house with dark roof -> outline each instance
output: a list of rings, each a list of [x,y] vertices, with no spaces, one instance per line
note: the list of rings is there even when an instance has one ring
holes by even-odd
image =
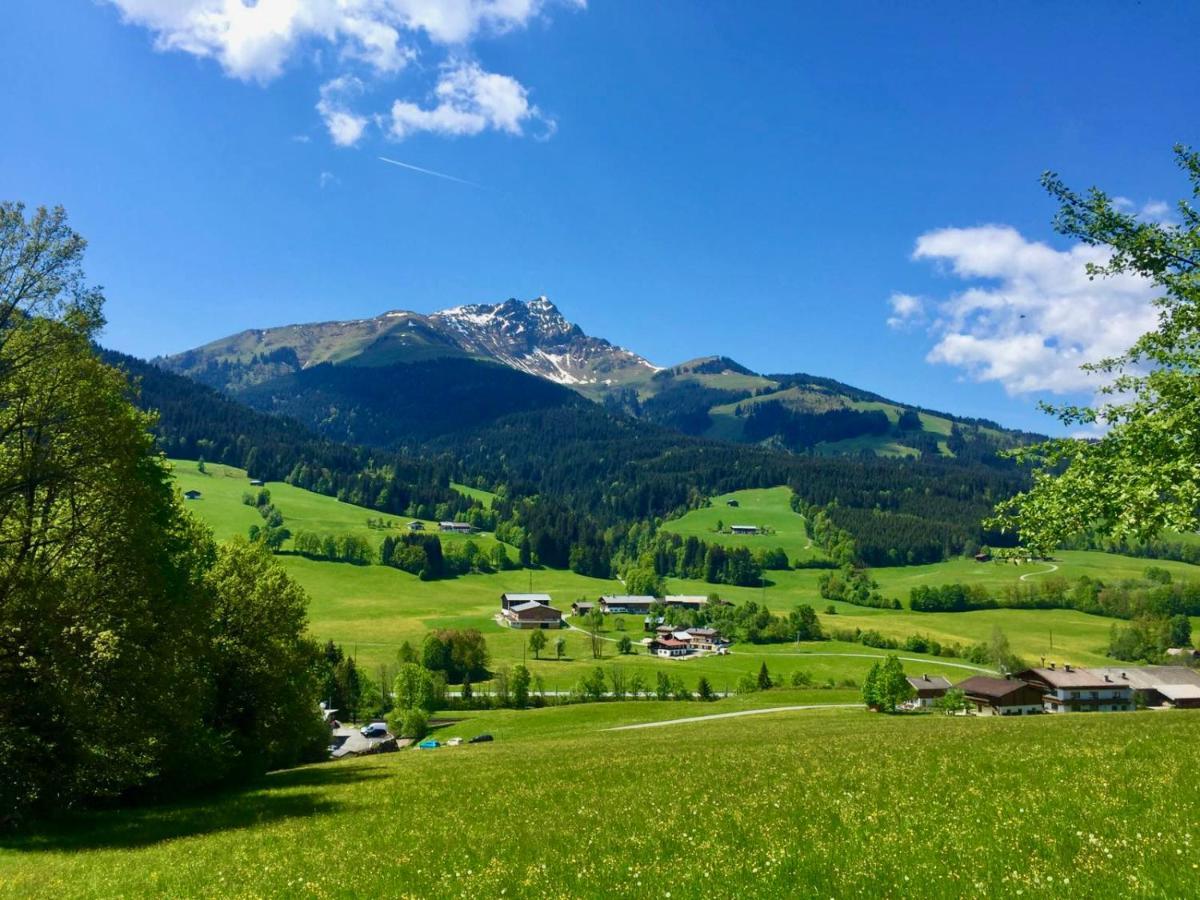
[[[663,601],[665,606],[670,607],[697,610],[708,604],[708,598],[703,595],[667,595]]]
[[[193,500],[200,499],[202,495],[200,491],[192,489],[184,492],[183,497],[187,500]]]
[[[563,623],[561,611],[547,605],[533,601],[529,601],[510,606],[501,612],[509,627],[517,629],[545,629],[562,627]]]
[[[1134,711],[1133,686],[1115,680],[1109,675],[1097,673],[1067,664],[1060,668],[1052,662],[1049,667],[1029,669],[1017,674],[1017,678],[1043,690],[1044,709],[1048,712]]]
[[[584,616],[589,614],[595,607],[594,602],[577,600],[571,604],[572,614],[576,616]]]
[[[931,676],[926,673],[919,676],[908,676],[906,679],[915,691],[915,696],[907,705],[911,708],[928,708],[933,706],[937,700],[945,695],[952,685],[947,679],[941,676]]]
[[[1038,714],[1044,711],[1042,690],[1015,678],[1001,678],[979,675],[966,679],[955,686],[963,692],[968,705],[976,715],[993,715],[1004,716]]]
[[[760,529],[754,525],[739,525],[735,524],[730,526],[731,533],[735,535],[754,535],[759,534]]]
[[[438,523],[440,532],[455,533],[464,533],[468,534],[473,532],[473,526],[468,523],[462,522],[446,521],[442,521]]]
[[[678,638],[672,635],[654,637],[647,644],[648,654],[663,657],[679,657],[688,655],[691,651],[689,642]]]

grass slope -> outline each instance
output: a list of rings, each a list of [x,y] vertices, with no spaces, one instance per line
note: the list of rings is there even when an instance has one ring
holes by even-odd
[[[791,490],[785,486],[771,488],[742,490],[712,498],[710,506],[690,511],[681,518],[662,523],[663,530],[686,537],[694,536],[706,542],[731,547],[745,546],[753,549],[782,547],[792,562],[824,557],[822,551],[812,545],[804,517],[793,511],[790,506]],[[734,524],[755,525],[772,530],[772,534],[756,535],[734,535],[716,531],[719,522],[727,529]],[[729,507],[729,501],[737,502],[738,507]]]
[[[1198,894],[1195,824],[1200,815],[1198,712],[1143,713],[986,720],[927,716],[881,717],[857,709],[789,712],[633,731],[601,731],[612,724],[720,710],[727,704],[682,704],[666,711],[649,702],[487,714],[444,733],[467,734],[486,723],[500,738],[491,744],[402,753],[276,773],[248,789],[169,805],[89,814],[0,844],[0,891],[13,896],[445,896],[449,897],[650,896],[1183,897]]]

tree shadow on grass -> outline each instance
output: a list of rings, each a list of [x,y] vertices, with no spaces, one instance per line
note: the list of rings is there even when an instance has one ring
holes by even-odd
[[[34,825],[16,833],[0,836],[0,848],[24,852],[136,849],[165,841],[269,824],[287,819],[312,818],[336,812],[347,805],[330,799],[321,789],[389,777],[377,767],[326,765],[273,773],[243,788],[218,791],[171,802],[152,803],[81,812]],[[316,789],[296,793],[297,787]]]

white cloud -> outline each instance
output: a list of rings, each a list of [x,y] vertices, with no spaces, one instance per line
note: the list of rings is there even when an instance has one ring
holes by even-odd
[[[908,294],[896,292],[888,298],[893,314],[887,319],[887,324],[894,329],[903,329],[912,327],[925,319],[925,304],[921,298]]]
[[[1177,220],[1174,214],[1174,209],[1166,202],[1159,200],[1148,200],[1140,206],[1134,201],[1121,195],[1113,198],[1112,202],[1115,208],[1122,212],[1131,213],[1146,221],[1167,225],[1177,224]]]
[[[335,145],[346,147],[355,145],[361,138],[369,121],[367,117],[353,112],[349,109],[348,102],[363,92],[364,85],[358,78],[348,75],[342,75],[322,85],[316,109],[321,116]]]
[[[392,77],[406,68],[423,45],[437,56],[450,52],[461,58],[471,41],[483,34],[501,34],[528,25],[551,5],[585,9],[587,0],[105,0],[119,10],[124,21],[152,32],[156,48],[215,60],[230,77],[265,84],[279,77],[294,60],[312,59],[314,55],[337,61],[336,78],[368,71],[376,78]],[[445,73],[437,85],[438,103],[429,110],[400,100],[401,131],[422,130],[445,134],[476,134],[489,128],[520,134],[524,123],[541,115],[528,103],[526,89],[511,77],[483,72],[477,67],[459,65],[450,71],[474,76],[470,83],[447,85]],[[359,141],[368,120],[339,106],[320,112],[335,142],[347,147]],[[546,134],[553,132],[553,122],[543,118]]]
[[[527,90],[516,80],[508,76],[485,72],[476,63],[456,62],[445,68],[434,90],[435,105],[425,108],[410,102],[397,100],[392,106],[390,132],[392,137],[400,141],[414,133],[424,131],[454,136],[479,134],[488,128],[519,136],[528,122],[542,122],[546,128],[553,128],[553,122],[545,117],[536,106],[530,104]]]
[[[1105,262],[1108,255],[1104,248],[1078,245],[1064,251],[1025,238],[1009,226],[989,225],[972,228],[946,228],[919,236],[913,258],[932,261],[969,285],[937,304],[930,331],[937,339],[926,360],[960,368],[975,380],[1000,382],[1010,394],[1046,391],[1058,393],[1097,389],[1097,378],[1079,370],[1080,365],[1123,353],[1137,337],[1156,326],[1156,312],[1151,302],[1157,292],[1147,280],[1129,275],[1089,280],[1085,264]],[[923,307],[918,298],[896,293],[891,299],[895,328],[912,321]]]

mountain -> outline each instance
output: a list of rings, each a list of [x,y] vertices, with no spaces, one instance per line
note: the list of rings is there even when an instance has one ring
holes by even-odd
[[[548,408],[568,402],[567,397],[497,371],[496,364],[570,390],[618,412],[690,435],[804,453],[906,457],[982,458],[1035,437],[1004,429],[996,423],[933,411],[902,403],[826,378],[804,374],[762,375],[724,356],[706,356],[663,369],[629,350],[583,332],[543,296],[534,300],[460,306],[426,315],[397,309],[373,318],[249,330],[155,362],[164,369],[193,378],[263,410],[293,415],[339,440],[386,445],[453,432],[505,414]],[[412,402],[415,385],[441,396],[441,403]],[[367,406],[358,402],[366,393],[377,394]]]
[[[248,330],[183,353],[155,361],[167,369],[231,392],[324,363],[374,367],[449,358],[469,358],[495,361],[519,371],[582,390],[643,381],[651,377],[658,369],[639,355],[599,338],[588,336],[577,325],[570,323],[548,299],[541,297],[526,303],[513,299],[501,303],[460,306],[427,315],[401,310],[389,311],[375,318]]]

